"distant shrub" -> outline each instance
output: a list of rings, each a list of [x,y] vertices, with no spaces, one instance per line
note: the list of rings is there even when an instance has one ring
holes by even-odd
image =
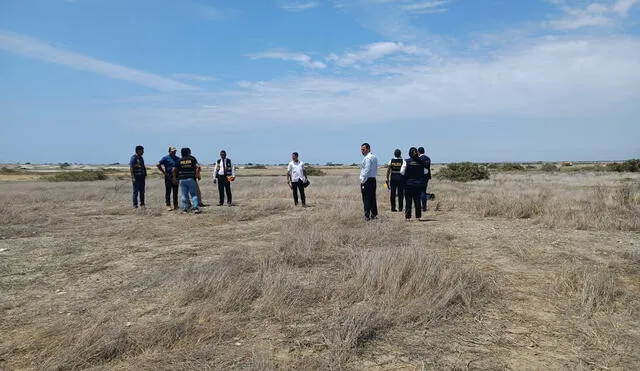
[[[614,162],[616,163],[610,163],[606,165],[606,170],[610,171],[621,172],[640,172],[640,159],[631,159],[620,163]]]
[[[322,170],[322,169],[310,166],[306,166],[305,169],[307,175],[310,176],[323,176],[327,174]]]
[[[59,164],[59,166],[61,169],[65,169],[71,166],[71,164],[67,162],[66,162]]]
[[[555,165],[551,163],[544,163],[541,168],[542,171],[548,172],[552,172],[559,171],[559,168]]]
[[[522,164],[517,163],[505,163],[500,166],[500,170],[505,171],[522,171],[526,169],[521,165]]]
[[[485,166],[489,169],[499,169],[499,164],[495,163],[487,163],[489,164],[484,164],[484,166]]]
[[[44,177],[44,179],[48,181],[61,182],[66,181],[70,182],[89,181],[105,180],[107,177],[103,170],[85,170],[83,171],[73,171],[58,173],[54,175]]]
[[[266,166],[261,164],[247,164],[249,165],[244,168],[248,169],[266,169]]]
[[[324,165],[327,166],[343,166],[343,164],[339,163],[328,162]]]
[[[537,168],[535,166],[531,164],[527,164],[525,168],[528,169],[533,169]]]
[[[4,165],[1,169],[0,167],[0,173],[5,174],[14,174],[19,173],[22,171],[13,168],[9,168],[5,166]]]
[[[469,162],[465,162],[461,163],[456,163],[448,164],[440,169],[436,174],[436,177],[450,180],[463,182],[477,180],[489,179],[489,173],[486,167],[481,165]]]

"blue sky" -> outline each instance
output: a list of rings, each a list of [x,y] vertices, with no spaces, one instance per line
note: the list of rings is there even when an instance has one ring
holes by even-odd
[[[424,146],[434,162],[472,161],[613,160],[640,156],[640,0],[449,0],[210,0],[1,0],[0,5],[0,163],[33,162],[125,163],[137,144],[145,145],[147,163],[156,163],[170,145],[189,146],[202,162],[211,163],[223,148],[236,163],[286,163],[292,151],[298,151],[305,162],[360,162],[360,143],[367,141],[379,158],[389,159],[396,147],[405,153],[410,146]]]

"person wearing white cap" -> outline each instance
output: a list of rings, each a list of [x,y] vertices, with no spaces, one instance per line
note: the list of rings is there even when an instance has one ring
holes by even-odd
[[[179,186],[178,182],[174,182],[172,178],[172,172],[174,167],[179,163],[180,159],[176,154],[177,150],[174,146],[170,146],[168,150],[169,154],[161,158],[156,167],[164,174],[165,188],[165,199],[167,210],[171,211],[179,208],[178,201],[178,190]],[[173,208],[171,205],[171,195],[173,191]]]

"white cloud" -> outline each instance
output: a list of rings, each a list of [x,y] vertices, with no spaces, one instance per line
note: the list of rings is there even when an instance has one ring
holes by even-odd
[[[281,8],[288,11],[297,12],[303,11],[317,7],[321,4],[316,1],[309,1],[305,2],[292,2],[282,3]]]
[[[604,3],[592,3],[582,7],[574,7],[566,5],[566,1],[556,1],[551,3],[560,6],[564,14],[561,18],[547,22],[551,28],[559,30],[575,30],[586,27],[595,27],[610,26],[618,24],[620,17],[624,17],[628,16],[630,9],[635,6],[640,4],[640,0],[618,0],[614,2]]]
[[[390,42],[378,42],[363,46],[357,51],[349,51],[340,56],[332,53],[326,59],[341,66],[347,66],[356,64],[361,62],[370,63],[393,53],[403,53],[411,55],[428,55],[430,54],[428,50],[411,45],[406,45],[402,43]]]
[[[612,9],[617,13],[623,16],[628,16],[629,11],[632,7],[640,5],[640,0],[617,0],[615,4],[613,5]]]
[[[0,48],[8,52],[30,58],[67,66],[79,70],[87,71],[100,74],[111,78],[133,82],[140,85],[163,91],[181,91],[196,90],[199,88],[170,79],[142,71],[107,62],[77,53],[56,48],[48,44],[32,38],[18,34],[0,31]]]
[[[622,113],[631,117],[640,115],[637,103],[640,98],[640,38],[544,38],[533,44],[502,51],[501,56],[483,62],[472,57],[453,59],[435,64],[417,63],[411,66],[392,66],[387,69],[376,67],[378,74],[364,77],[317,76],[294,77],[271,81],[243,82],[240,91],[195,96],[189,99],[194,106],[185,108],[182,104],[171,105],[165,104],[158,108],[135,112],[154,122],[182,122],[196,124],[214,124],[225,123],[234,127],[248,128],[276,123],[283,124],[311,125],[324,124],[385,123],[471,117],[475,119],[494,118],[510,119],[517,123],[519,119],[570,119],[599,118],[604,121]],[[203,109],[204,104],[215,108]]]
[[[294,61],[299,63],[306,68],[315,69],[322,69],[326,68],[326,64],[322,62],[318,61],[314,61],[309,55],[302,53],[298,53],[279,51],[267,51],[263,52],[246,55],[252,59],[273,59],[289,61]]]
[[[438,1],[433,1],[415,2],[403,4],[399,6],[400,9],[414,13],[419,14],[424,14],[439,13],[446,12],[448,9],[442,6],[451,2],[448,0],[440,0]]]
[[[215,77],[211,76],[202,75],[187,73],[178,73],[171,75],[175,78],[181,80],[189,80],[193,81],[206,82],[215,81],[216,79]]]

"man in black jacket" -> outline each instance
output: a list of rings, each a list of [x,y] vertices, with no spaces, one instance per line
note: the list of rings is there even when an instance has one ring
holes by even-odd
[[[431,159],[425,154],[425,150],[423,147],[419,147],[418,152],[420,155],[420,159],[424,162],[425,166],[424,172],[425,176],[425,183],[420,195],[421,205],[422,211],[425,212],[427,211],[427,202],[428,196],[427,191],[428,183],[431,178]]]

